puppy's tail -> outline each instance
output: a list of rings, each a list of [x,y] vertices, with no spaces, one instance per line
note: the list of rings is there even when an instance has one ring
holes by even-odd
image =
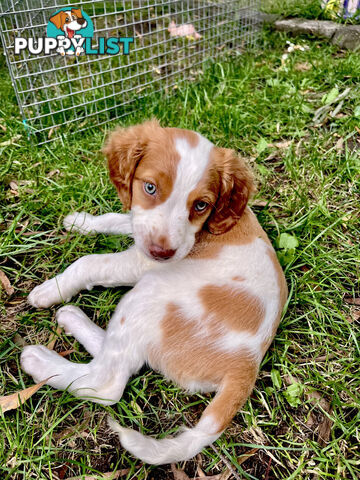
[[[144,462],[157,465],[177,462],[190,459],[200,452],[204,448],[216,440],[221,434],[251,392],[253,382],[244,389],[244,383],[239,384],[239,382],[234,383],[230,380],[225,383],[205,410],[198,424],[192,429],[185,429],[177,436],[158,440],[151,437],[145,436],[134,430],[121,427],[117,422],[109,418],[109,425],[114,431],[118,433],[122,446]]]

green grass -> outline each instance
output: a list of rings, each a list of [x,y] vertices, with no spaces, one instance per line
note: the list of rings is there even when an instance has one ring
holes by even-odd
[[[359,243],[360,105],[359,94],[360,66],[358,54],[340,51],[325,43],[300,38],[295,40],[310,49],[291,53],[284,67],[281,62],[288,36],[267,32],[256,50],[207,66],[201,82],[179,87],[173,94],[142,102],[138,111],[125,120],[126,125],[155,116],[164,124],[197,130],[219,145],[236,149],[248,159],[258,178],[258,192],[254,202],[254,210],[276,247],[283,263],[290,291],[288,309],[272,345],[263,362],[260,375],[251,398],[216,444],[221,457],[209,448],[195,461],[186,462],[185,470],[194,475],[199,461],[207,474],[217,474],[225,470],[224,457],[245,479],[357,479],[360,473],[359,444],[359,381],[358,310],[344,302],[344,297],[359,297]],[[2,291],[0,334],[0,395],[12,393],[32,384],[32,379],[23,374],[19,366],[20,350],[16,334],[29,343],[46,343],[55,328],[54,319],[55,309],[37,311],[28,307],[24,300],[33,287],[62,270],[83,254],[124,250],[129,244],[127,237],[85,237],[65,233],[61,223],[64,216],[75,209],[97,214],[122,210],[109,181],[103,158],[99,152],[106,133],[102,128],[43,147],[30,146],[24,134],[7,71],[3,62],[1,66],[0,123],[7,131],[0,130],[0,191],[1,213],[0,268],[9,278],[15,290],[10,298]],[[123,398],[116,406],[106,408],[76,399],[66,392],[59,392],[45,386],[19,409],[0,415],[0,478],[5,479],[51,479],[100,474],[129,467],[127,478],[172,478],[169,466],[151,467],[142,464],[124,451],[106,427],[105,416],[108,411],[125,423],[150,434],[172,432],[187,419],[194,424],[211,395],[189,395],[145,368],[129,382]],[[105,326],[125,289],[97,289],[79,294],[72,302],[83,308],[100,326]],[[347,86],[352,89],[335,117],[327,116],[322,125],[312,125],[313,112],[322,106],[322,99],[336,86],[341,93]],[[61,334],[54,348],[58,351],[76,348],[70,359],[85,363],[90,358],[72,338]],[[283,249],[284,232],[297,239],[292,249]],[[249,459],[240,464],[239,457],[253,448],[258,448]],[[22,134],[12,146],[3,143]],[[18,191],[9,187],[11,181],[17,181]],[[313,400],[316,393],[322,402]]]
[[[330,0],[326,8],[322,8],[322,0],[267,0],[266,2],[262,2],[261,8],[263,12],[280,15],[284,17],[300,17],[309,19],[330,20],[335,21],[340,23],[353,24],[359,23],[359,19],[357,14],[352,17],[347,18],[343,18],[344,12],[343,8],[340,8],[341,2],[340,0]]]

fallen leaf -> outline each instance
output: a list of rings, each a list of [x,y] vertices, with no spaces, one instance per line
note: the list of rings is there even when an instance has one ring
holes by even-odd
[[[1,143],[0,142],[0,146],[8,146],[13,144],[23,136],[21,135],[15,135],[14,137],[8,140]]]
[[[1,270],[0,271],[0,282],[2,286],[5,291],[9,296],[13,294],[14,292],[14,288],[12,287],[10,282],[8,278],[5,273]]]
[[[345,319],[350,323],[356,322],[360,320],[360,309],[355,306],[352,306],[350,310],[350,316],[349,316]]]
[[[182,470],[176,468],[175,466],[176,465],[172,463],[171,466],[171,470],[173,474],[174,478],[174,480],[190,480],[189,476]]]
[[[118,470],[114,472],[109,472],[101,473],[101,477],[97,475],[95,476],[80,476],[70,477],[66,479],[68,480],[99,480],[100,478],[104,479],[115,480],[121,477],[122,476],[128,475],[130,471],[130,468],[129,468]]]
[[[2,129],[5,133],[7,131],[7,127],[4,125],[0,124],[0,129]]]
[[[344,301],[347,303],[353,305],[360,306],[360,298],[346,297],[345,296]]]
[[[13,190],[17,191],[18,189],[18,183],[15,181],[13,180],[9,182],[9,187],[10,185],[11,190]]]
[[[56,342],[62,331],[62,328],[58,326],[55,332],[51,333],[49,340],[49,342],[47,345],[47,347],[49,350],[53,350]]]
[[[18,408],[22,404],[33,395],[52,377],[48,377],[48,378],[39,383],[20,391],[10,395],[0,397],[0,408],[4,414],[7,411]]]
[[[295,64],[294,69],[294,70],[299,71],[307,71],[311,69],[313,67],[307,62],[302,62]]]
[[[76,352],[76,350],[74,349],[68,349],[70,350],[61,351],[63,352],[58,352],[59,355],[63,357],[70,355],[72,353]]]
[[[344,140],[343,138],[339,138],[335,145],[335,151],[336,149],[337,153],[341,153],[343,151],[344,147]]]
[[[58,169],[53,169],[55,170],[51,170],[47,175],[47,178],[51,178],[51,177],[60,173],[60,170]]]
[[[259,450],[258,448],[254,448],[245,453],[239,457],[238,457],[237,461],[239,465],[243,464],[246,461],[251,457]]]
[[[29,344],[24,340],[25,339],[18,334],[15,334],[15,335],[12,340],[14,344],[18,346],[23,347],[27,346]]]

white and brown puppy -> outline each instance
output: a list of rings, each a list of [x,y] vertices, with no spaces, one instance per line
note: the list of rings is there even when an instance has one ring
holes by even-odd
[[[68,300],[82,289],[90,289],[96,285],[110,286],[127,285],[134,286],[119,303],[106,331],[98,327],[76,306],[64,306],[57,313],[57,322],[83,345],[94,358],[89,364],[75,364],[42,346],[29,346],[24,349],[21,358],[22,368],[37,381],[52,377],[46,382],[59,390],[67,388],[75,395],[105,404],[113,404],[121,398],[128,379],[146,363],[189,391],[216,392],[215,397],[205,410],[198,424],[174,437],[157,440],[111,422],[111,426],[118,432],[123,446],[147,463],[160,464],[189,459],[218,438],[252,391],[260,363],[275,334],[287,296],[285,279],[270,241],[247,204],[253,185],[252,177],[242,160],[231,150],[217,147],[198,133],[174,128],[162,128],[155,120],[125,129],[119,128],[110,135],[104,148],[111,176],[125,209],[132,208],[129,215],[111,213],[97,217],[84,213],[68,215],[64,226],[83,233],[124,233],[134,236],[136,245],[121,253],[84,256],[74,263],[61,274],[34,289],[29,296],[29,301],[34,307],[43,308]]]
[[[81,10],[73,8],[72,9],[59,12],[51,17],[50,20],[56,27],[58,29],[64,31],[64,37],[58,36],[58,38],[68,38],[70,39],[75,38],[77,39],[82,37],[76,33],[80,30],[86,28],[87,24],[86,20],[83,16]],[[75,53],[77,56],[85,50],[81,47],[76,47]],[[59,47],[58,51],[61,55],[65,55],[65,50],[64,47]],[[74,50],[68,49],[66,53],[70,55],[74,54]]]

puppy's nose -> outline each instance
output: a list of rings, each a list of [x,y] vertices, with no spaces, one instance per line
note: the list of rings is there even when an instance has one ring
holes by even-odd
[[[80,23],[78,24],[83,25],[84,24],[86,20],[83,18],[77,18],[77,23]]]
[[[176,250],[170,249],[165,249],[161,247],[158,245],[152,244],[149,248],[150,253],[155,259],[166,260],[170,258],[175,254]]]

